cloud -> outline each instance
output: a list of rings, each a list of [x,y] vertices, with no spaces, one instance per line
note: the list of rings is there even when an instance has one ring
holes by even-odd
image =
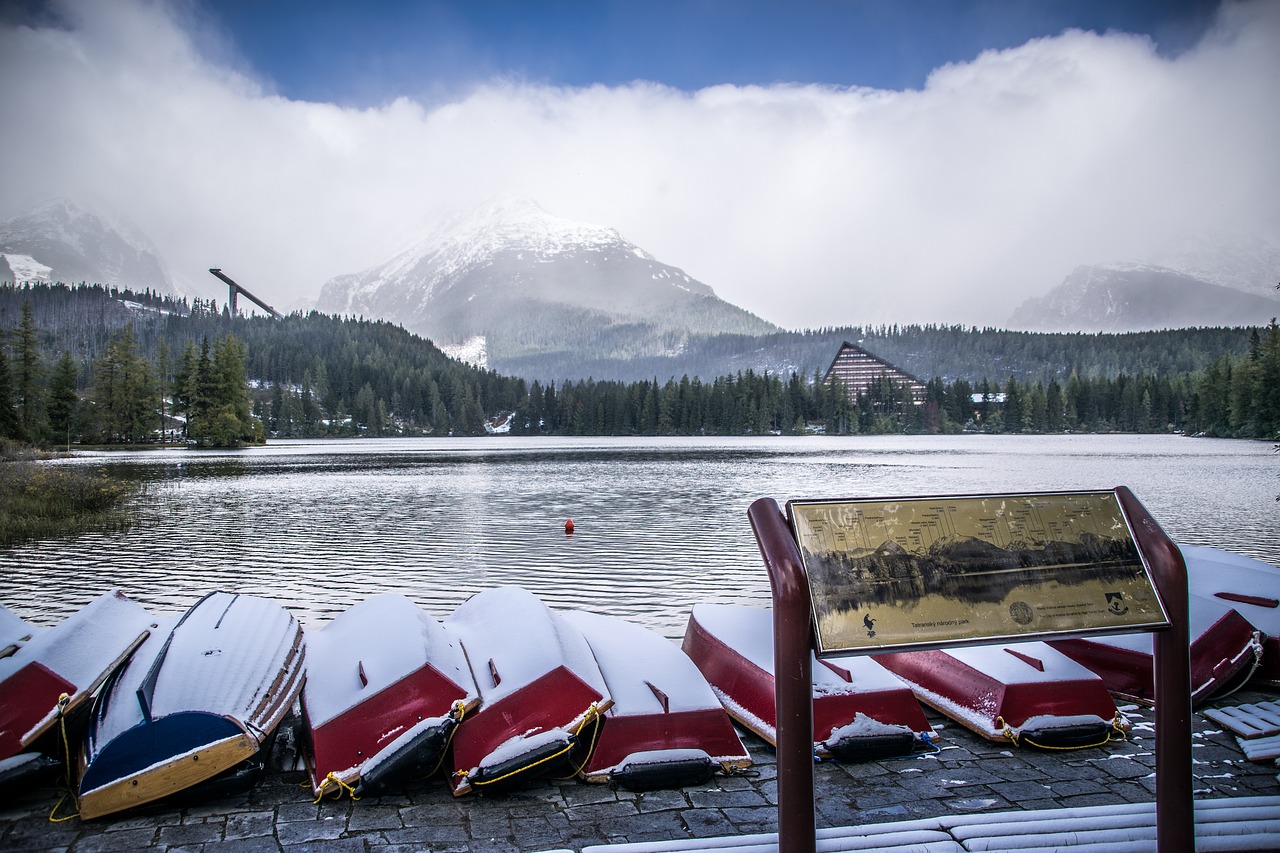
[[[936,69],[922,90],[892,91],[796,85],[713,87],[690,93],[644,82],[618,87],[559,88],[500,79],[429,105],[405,98],[365,110],[284,99],[240,68],[223,38],[187,6],[142,0],[61,5],[61,25],[0,24],[0,111],[8,129],[0,162],[0,217],[57,194],[104,203],[130,218],[158,244],[178,279],[211,295],[221,291],[205,270],[216,265],[277,307],[312,298],[329,277],[380,263],[438,220],[495,195],[529,195],[554,214],[617,228],[633,242],[709,284],[723,297],[788,328],[895,321],[1002,325],[1015,305],[1056,285],[1076,264],[1144,259],[1171,240],[1206,231],[1280,233],[1280,110],[1280,3],[1229,3],[1201,44],[1175,58],[1162,57],[1145,37],[1072,31]]]

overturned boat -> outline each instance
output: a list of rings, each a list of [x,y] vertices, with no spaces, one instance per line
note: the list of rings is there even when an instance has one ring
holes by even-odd
[[[1206,546],[1179,545],[1187,567],[1189,593],[1193,596],[1227,604],[1262,634],[1260,660],[1249,681],[1250,686],[1265,688],[1280,688],[1280,569],[1262,561],[1225,550]]]
[[[1101,678],[1041,641],[984,646],[878,654],[873,658],[908,684],[920,701],[985,738],[1050,749],[1068,749],[1102,745],[1128,727]]]
[[[1250,680],[1263,655],[1262,633],[1241,614],[1239,603],[1199,591],[1213,584],[1189,583],[1188,616],[1191,693],[1193,704],[1197,705],[1209,699],[1223,697],[1241,688]],[[1147,633],[1049,640],[1051,646],[1100,676],[1113,694],[1139,703],[1154,704],[1154,637]],[[1194,569],[1188,564],[1189,578]]]
[[[445,627],[462,641],[482,705],[461,724],[453,738],[451,786],[456,797],[475,791],[496,791],[529,778],[564,771],[576,746],[590,744],[599,720],[613,702],[587,639],[529,591],[509,586],[485,590],[472,596],[444,620]]]
[[[82,755],[79,787],[80,817],[90,819],[148,803],[197,785],[249,781],[252,774],[240,775],[275,730],[297,696],[303,680],[303,633],[296,619],[276,602],[251,596],[216,591],[205,596],[179,618],[163,622],[103,688],[92,709]]]
[[[909,755],[932,737],[932,730],[918,701],[905,683],[867,656],[815,659],[812,667],[814,748],[817,756],[854,761]],[[682,647],[701,671],[732,718],[771,744],[777,745],[772,612],[768,610],[740,605],[698,604],[692,609]]]
[[[37,628],[3,607],[0,621],[0,760],[10,759],[33,747],[36,741],[60,721],[73,717],[116,668],[145,640],[155,621],[150,613],[119,591],[111,591],[98,597],[56,626]]]
[[[320,630],[307,633],[307,676],[301,697],[307,763],[314,792],[318,797],[331,790],[350,790],[356,795],[375,794],[439,767],[456,726],[479,702],[476,686],[459,641],[412,601],[402,595],[389,594],[372,597],[349,608]]]
[[[748,767],[752,761],[724,708],[694,663],[670,640],[642,626],[616,617],[576,611],[558,614],[584,635],[602,671],[613,705],[604,716],[590,753],[578,773],[587,782],[613,782],[633,791],[698,784],[708,781],[718,771],[730,772]]]

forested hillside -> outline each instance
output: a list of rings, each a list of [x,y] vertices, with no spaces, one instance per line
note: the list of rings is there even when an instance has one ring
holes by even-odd
[[[825,351],[820,369],[760,371],[747,366],[704,379],[684,370],[633,383],[577,378],[527,382],[451,361],[429,342],[391,324],[308,313],[283,318],[232,317],[215,303],[91,287],[0,287],[0,435],[37,439],[147,440],[162,428],[188,438],[191,419],[218,442],[255,440],[250,419],[274,436],[483,434],[488,420],[508,422],[513,433],[572,434],[703,434],[949,432],[958,430],[1056,432],[1066,430],[1173,431],[1270,438],[1280,432],[1280,332],[1274,323],[1265,329],[1196,329],[1114,335],[1054,335],[952,327],[836,329],[714,340],[721,360],[760,358],[799,364]],[[814,380],[845,340],[852,340],[928,382],[925,405],[911,405],[909,393],[887,382],[855,400]],[[252,390],[239,399],[228,389],[237,383]]]

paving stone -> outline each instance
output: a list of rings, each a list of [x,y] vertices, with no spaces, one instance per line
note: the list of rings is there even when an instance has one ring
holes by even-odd
[[[224,823],[220,821],[216,823],[191,824],[176,826],[160,827],[157,842],[163,846],[201,844],[221,841],[223,837]]]
[[[223,836],[228,840],[233,840],[272,835],[274,831],[275,821],[275,811],[260,811],[251,813],[241,813],[228,816]]]
[[[385,829],[400,829],[403,825],[398,807],[391,805],[368,805],[361,803],[353,809],[347,821],[347,827],[349,832],[360,832]]]
[[[689,792],[688,799],[692,806],[696,808],[716,808],[760,806],[767,805],[767,800],[753,789],[731,791],[713,790],[694,790]]]
[[[263,837],[241,838],[224,841],[209,848],[210,853],[214,852],[219,853],[274,853],[281,850],[281,846],[273,836],[261,836]]]
[[[305,842],[293,845],[283,845],[283,849],[289,853],[366,853],[368,847],[362,839],[326,839],[315,841]]]
[[[125,830],[112,833],[82,834],[70,847],[71,853],[104,853],[108,851],[138,850],[151,846],[158,830],[153,828]]]
[[[286,847],[312,841],[338,839],[345,830],[345,822],[335,819],[324,820],[298,821],[278,824],[276,832],[277,838],[282,846]]]

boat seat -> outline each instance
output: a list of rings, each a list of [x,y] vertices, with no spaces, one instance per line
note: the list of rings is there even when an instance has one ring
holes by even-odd
[[[1155,803],[1145,803],[943,816],[906,821],[821,829],[815,833],[819,853],[867,850],[930,853],[949,851],[1018,851],[1022,853],[1046,853],[1053,850],[1091,851],[1113,853],[1147,853],[1155,849]],[[1280,796],[1258,796],[1200,801],[1195,802],[1196,850],[1201,851],[1259,851],[1280,849]],[[719,853],[764,853],[778,850],[777,833],[587,846],[580,853],[678,853],[682,851],[715,850]]]

